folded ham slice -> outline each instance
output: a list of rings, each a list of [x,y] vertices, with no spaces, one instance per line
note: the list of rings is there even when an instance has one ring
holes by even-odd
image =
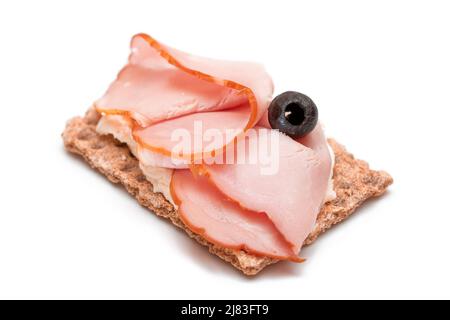
[[[297,262],[304,261],[298,257],[268,217],[263,214],[249,211],[242,208],[232,201],[227,200],[226,196],[220,192],[203,177],[196,177],[188,170],[175,170],[172,179],[171,192],[175,202],[178,206],[178,211],[183,222],[194,232],[201,235],[209,241],[218,245],[232,249],[243,250],[254,254],[263,255],[278,259],[285,259]]]
[[[243,132],[242,130],[245,124],[248,113],[248,107],[242,105],[241,107],[219,111],[215,111],[206,113],[195,113],[167,121],[161,122],[142,129],[136,129],[134,132],[134,137],[139,144],[148,150],[171,157],[185,159],[190,159],[194,160],[194,155],[198,155],[198,159],[210,159],[212,152],[222,150],[224,146],[232,142],[236,136]],[[208,130],[211,133],[217,133],[219,139],[212,135],[209,140],[207,135]],[[178,145],[184,147],[177,150]],[[184,143],[182,137],[186,137]],[[228,131],[233,134],[227,134]]]
[[[252,135],[245,137],[251,145],[255,139],[267,141],[279,140],[279,148],[271,148],[265,158],[249,154],[257,149],[246,148],[246,159],[257,159],[256,163],[226,164],[201,165],[198,172],[207,176],[212,183],[222,192],[241,206],[249,210],[266,214],[289,243],[293,245],[293,250],[298,254],[304,241],[312,229],[325,197],[331,168],[331,161],[322,129],[319,124],[309,138],[302,140],[308,142],[308,147],[275,130],[257,127],[258,135]],[[270,158],[274,163],[278,163],[278,169],[271,174],[260,174],[267,165],[261,160]],[[255,144],[261,145],[260,141]]]
[[[252,63],[223,61],[197,57],[174,49],[162,44],[145,34],[138,34],[131,40],[131,53],[128,64],[121,71],[104,96],[95,103],[96,110],[105,114],[118,114],[127,115],[136,121],[141,130],[139,135],[146,137],[153,136],[154,130],[151,125],[165,120],[165,126],[174,129],[181,123],[191,122],[192,118],[172,123],[168,120],[191,114],[195,114],[196,119],[201,119],[207,128],[217,124],[215,117],[207,112],[237,108],[239,112],[223,119],[234,125],[237,130],[236,135],[241,134],[256,124],[267,109],[273,93],[273,85],[270,77],[261,65]],[[166,155],[171,153],[172,144],[168,142],[170,136],[158,141],[147,139],[137,139],[142,145],[152,151]],[[225,144],[229,139],[223,139]],[[216,149],[222,149],[223,144]],[[223,131],[223,137],[227,136]]]

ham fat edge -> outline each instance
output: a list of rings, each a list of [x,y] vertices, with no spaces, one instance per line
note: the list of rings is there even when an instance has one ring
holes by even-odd
[[[148,35],[138,34],[131,40],[131,52],[128,63],[120,72],[103,97],[93,105],[102,115],[122,115],[130,124],[133,137],[139,147],[139,160],[146,158],[155,166],[175,168],[170,185],[171,194],[178,209],[181,218],[191,231],[220,246],[283,260],[303,262],[298,256],[303,242],[313,227],[324,199],[331,168],[331,162],[326,140],[320,125],[308,136],[296,141],[277,131],[267,127],[267,111],[273,92],[272,80],[262,66],[253,63],[221,61],[193,56],[161,44]],[[195,159],[210,158],[222,153],[239,138],[258,140],[261,134],[278,138],[280,142],[280,153],[271,155],[278,157],[279,169],[275,175],[261,175],[261,163],[224,165],[199,163]],[[175,142],[171,138],[171,131],[182,127],[193,135],[195,122],[201,122],[204,130],[217,129],[225,135],[226,130],[232,129],[236,134],[223,140],[221,144],[209,145],[207,149],[202,147],[181,155],[185,164],[178,166],[168,166]],[[260,135],[247,136],[246,132],[253,127]]]

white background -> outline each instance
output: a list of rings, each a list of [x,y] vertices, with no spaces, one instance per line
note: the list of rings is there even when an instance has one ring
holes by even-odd
[[[450,298],[450,262],[449,157],[448,146],[450,115],[450,9],[447,1],[179,1],[126,1],[0,1],[0,131],[2,140],[0,163],[0,298],[386,298]],[[81,114],[102,94],[126,60],[131,35],[143,31],[176,48],[209,57],[256,61],[264,63],[273,78],[277,94],[287,90],[303,91],[315,100],[328,133],[346,145],[348,149],[377,169],[385,169],[393,175],[395,183],[384,197],[361,208],[357,214],[322,237],[302,254],[309,260],[303,265],[283,263],[270,267],[255,278],[246,278],[186,237],[184,233],[151,214],[119,187],[113,185],[77,158],[64,152],[60,135],[68,118]]]

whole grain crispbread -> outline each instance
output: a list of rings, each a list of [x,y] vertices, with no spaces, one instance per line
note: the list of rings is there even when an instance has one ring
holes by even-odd
[[[176,210],[162,194],[153,192],[152,184],[145,177],[139,168],[138,161],[130,152],[127,146],[117,141],[110,135],[99,135],[95,129],[101,115],[91,108],[83,118],[78,117],[69,121],[62,135],[66,149],[73,153],[81,155],[91,166],[99,171],[114,183],[120,183],[143,205],[159,216],[169,219],[175,225],[185,230],[188,235],[203,245],[208,247],[210,252],[233,265],[247,275],[255,275],[267,266],[278,261],[271,258],[252,255],[242,251],[227,249],[211,243],[190,231],[181,220]],[[370,170],[367,163],[356,159],[334,140],[330,139],[329,142],[335,154],[334,181],[334,189],[337,196],[335,200],[325,204],[319,214],[314,229],[305,241],[305,245],[311,244],[320,234],[349,216],[366,200],[384,193],[393,180],[389,174],[383,171]]]

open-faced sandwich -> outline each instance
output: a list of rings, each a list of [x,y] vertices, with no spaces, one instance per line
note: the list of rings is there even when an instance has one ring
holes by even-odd
[[[381,195],[393,181],[386,172],[370,170],[366,163],[356,159],[334,140],[326,138],[318,116],[317,107],[308,96],[290,90],[274,98],[272,80],[261,65],[252,63],[221,61],[194,56],[169,47],[144,34],[133,36],[129,61],[103,96],[91,107],[83,118],[78,117],[69,121],[62,136],[67,150],[81,155],[91,165],[115,183],[120,183],[143,205],[158,215],[169,219],[210,251],[248,275],[254,275],[270,264],[283,260],[302,262],[301,248],[315,240],[319,234],[347,217],[368,198]]]

